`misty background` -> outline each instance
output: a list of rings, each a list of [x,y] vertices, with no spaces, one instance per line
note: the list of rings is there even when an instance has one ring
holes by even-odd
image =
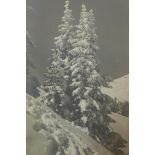
[[[121,77],[129,72],[129,15],[128,0],[71,0],[72,4],[72,8],[74,18],[76,18],[76,23],[78,23],[81,8],[81,4],[84,3],[87,5],[87,9],[93,9],[95,14],[98,38],[98,44],[100,48],[97,53],[98,60],[100,68],[102,75],[109,75],[115,78]],[[36,67],[35,75],[36,73],[41,83],[43,80],[43,73],[47,70],[45,70],[49,63],[48,59],[51,53],[51,49],[55,47],[53,43],[55,37],[57,36],[58,26],[61,22],[61,18],[63,15],[65,0],[27,0],[27,4],[33,8],[28,8],[29,10],[27,16],[27,29],[31,35],[32,39],[36,46],[34,49],[34,47],[29,49],[31,54],[31,58]]]

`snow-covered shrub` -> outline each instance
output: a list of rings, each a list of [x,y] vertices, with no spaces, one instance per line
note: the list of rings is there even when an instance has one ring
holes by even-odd
[[[128,117],[129,115],[129,102],[128,101],[122,102],[121,102],[117,99],[116,98],[114,99],[110,97],[107,95],[106,96],[108,104],[109,103],[111,111],[122,115]]]

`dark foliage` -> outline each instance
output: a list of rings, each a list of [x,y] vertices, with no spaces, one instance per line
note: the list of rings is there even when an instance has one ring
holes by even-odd
[[[38,97],[39,96],[39,92],[37,88],[38,86],[39,88],[40,84],[38,80],[35,76],[29,76],[31,77],[27,78],[26,85],[26,92],[34,97]]]
[[[124,104],[123,102],[121,109],[121,113],[123,116],[127,116],[128,118],[129,114],[129,102],[125,102]]]
[[[105,138],[105,146],[110,150],[116,155],[124,155],[124,153],[122,149],[123,148],[124,148],[126,143],[128,142],[122,138],[118,133],[114,132],[110,132]]]

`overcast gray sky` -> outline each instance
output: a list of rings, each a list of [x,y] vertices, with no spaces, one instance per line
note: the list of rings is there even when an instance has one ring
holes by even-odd
[[[100,67],[101,72],[106,75],[111,75],[114,79],[128,73],[129,71],[129,47],[128,42],[129,38],[128,33],[129,21],[129,17],[128,0],[72,0],[72,6],[73,14],[78,22],[79,17],[79,13],[81,8],[81,3],[86,3],[88,9],[93,9],[95,13],[96,18],[97,32],[99,37],[98,42],[100,49],[97,54],[99,59]],[[27,18],[27,27],[37,47],[32,49],[31,48],[32,58],[36,66],[40,73],[45,72],[45,68],[49,63],[47,59],[50,55],[50,49],[54,47],[53,44],[53,37],[57,36],[57,32],[58,28],[57,28],[61,21],[61,17],[63,16],[64,6],[65,0],[27,0],[27,4],[32,6],[34,10],[32,12]]]

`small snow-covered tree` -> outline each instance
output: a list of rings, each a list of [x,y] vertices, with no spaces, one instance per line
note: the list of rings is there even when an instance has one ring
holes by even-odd
[[[74,36],[73,29],[74,28],[73,23],[74,19],[72,15],[72,11],[70,8],[70,4],[69,0],[66,0],[65,7],[64,15],[62,18],[62,25],[61,23],[58,27],[58,30],[59,36],[58,36],[54,38],[55,42],[54,41],[55,47],[55,49],[52,49],[52,54],[50,59],[51,63],[49,67],[47,69],[47,73],[45,74],[46,78],[45,85],[44,83],[44,88],[47,93],[43,97],[43,101],[55,110],[56,112],[61,113],[62,108],[64,103],[64,97],[66,86],[65,79],[66,75],[64,70],[68,61],[68,51],[71,50],[73,37]]]
[[[96,59],[96,52],[98,48],[96,41],[97,37],[95,24],[95,20],[93,10],[87,11],[86,6],[82,4],[82,8],[80,16],[79,24],[77,25],[77,29],[76,33],[77,35],[74,43],[73,44],[73,48],[69,53],[70,57],[72,58],[69,62],[69,68],[71,73],[70,78],[70,91],[71,89],[73,100],[74,98],[73,108],[72,110],[75,116],[74,121],[83,126],[87,126],[89,128],[90,132],[95,134],[99,139],[101,134],[106,134],[108,130],[108,118],[107,114],[109,111],[106,103],[104,100],[104,96],[101,91],[100,86],[102,85],[103,81],[101,76],[99,72],[98,65]],[[101,129],[103,132],[101,133]]]

